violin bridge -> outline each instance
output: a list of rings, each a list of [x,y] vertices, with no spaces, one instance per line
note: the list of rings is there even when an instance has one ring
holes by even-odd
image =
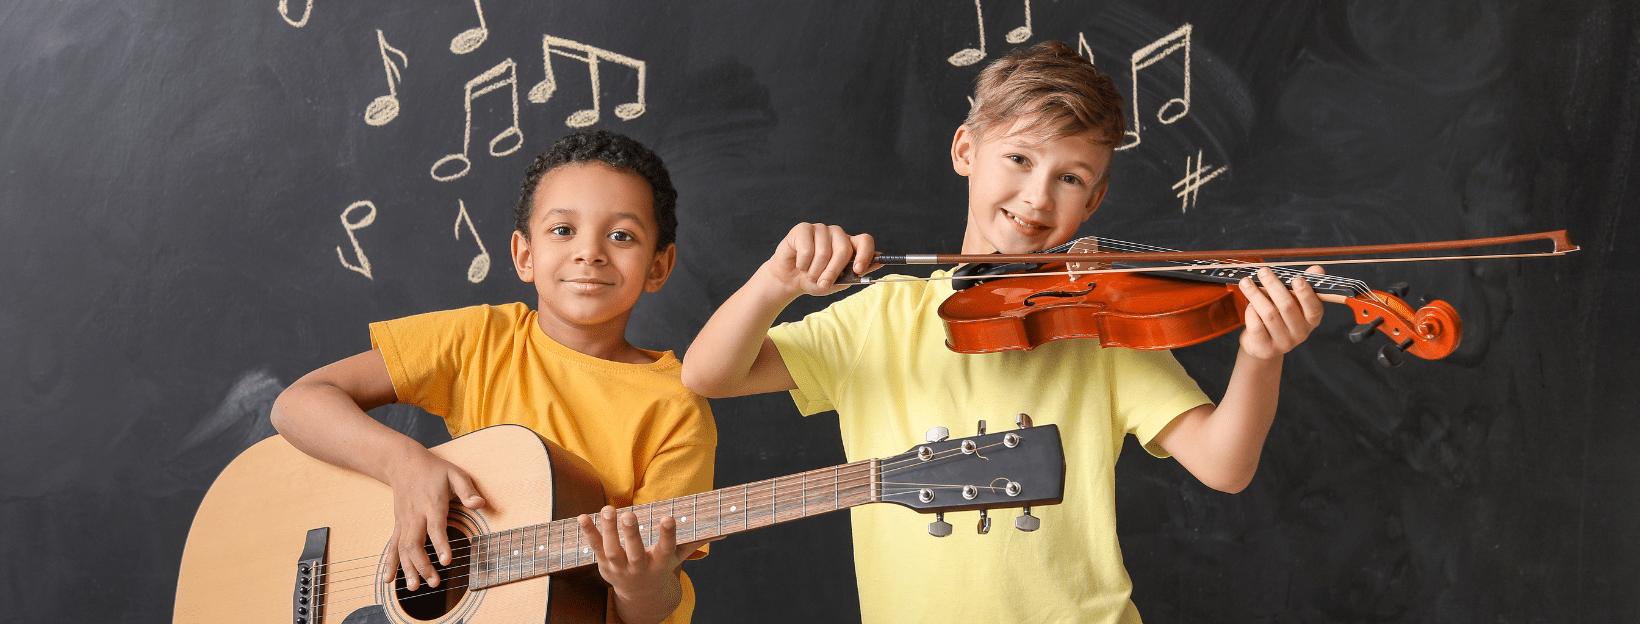
[[[1084,275],[1092,271],[1107,270],[1111,268],[1109,263],[1089,261],[1067,262],[1067,271],[1069,275],[1069,281],[1076,282]],[[1076,240],[1067,252],[1072,253],[1101,253],[1102,251],[1098,246],[1098,238],[1093,235]]]

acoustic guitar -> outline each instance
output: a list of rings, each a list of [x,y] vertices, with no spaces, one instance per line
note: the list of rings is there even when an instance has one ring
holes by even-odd
[[[605,503],[598,477],[586,461],[518,425],[501,425],[480,430],[430,449],[468,472],[488,504],[477,511],[453,505],[449,516],[452,564],[438,567],[440,587],[406,591],[401,578],[392,586],[379,581],[394,522],[391,489],[372,478],[310,458],[276,435],[251,447],[230,463],[205,495],[189,534],[181,563],[174,617],[175,624],[257,623],[278,624],[447,624],[604,622],[607,592],[574,518],[600,509]],[[936,537],[950,534],[942,512],[981,509],[981,532],[990,528],[984,509],[1025,507],[1015,526],[1028,532],[1038,526],[1028,507],[1061,502],[1065,461],[1055,425],[1022,428],[949,441],[931,431],[928,442],[895,456],[861,461],[632,507],[646,546],[655,543],[655,521],[670,514],[675,520],[678,544],[726,535],[870,503],[892,503],[941,516],[928,528]]]

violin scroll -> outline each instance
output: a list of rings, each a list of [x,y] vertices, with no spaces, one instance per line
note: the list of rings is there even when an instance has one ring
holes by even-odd
[[[1349,334],[1350,341],[1361,342],[1376,333],[1382,332],[1392,342],[1380,348],[1378,360],[1382,365],[1392,368],[1400,365],[1403,353],[1409,353],[1422,359],[1431,360],[1444,358],[1457,348],[1462,339],[1462,322],[1456,310],[1444,301],[1432,301],[1415,310],[1402,299],[1406,292],[1405,285],[1397,284],[1390,292],[1373,290],[1369,294],[1342,298],[1351,309],[1358,324]]]

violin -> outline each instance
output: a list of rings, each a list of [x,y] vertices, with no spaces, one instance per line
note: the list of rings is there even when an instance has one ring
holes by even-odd
[[[1408,288],[1402,283],[1377,291],[1361,281],[1332,275],[1304,273],[1289,267],[1301,265],[1545,256],[1576,252],[1564,230],[1527,235],[1415,244],[1291,249],[1184,252],[1089,236],[1034,254],[950,255],[877,255],[880,264],[969,263],[952,276],[959,290],[939,307],[950,349],[963,354],[1032,349],[1049,341],[1076,338],[1096,338],[1101,346],[1140,349],[1171,349],[1200,343],[1241,328],[1248,303],[1236,283],[1265,266],[1271,267],[1285,287],[1298,277],[1308,280],[1324,302],[1347,304],[1358,324],[1348,337],[1358,343],[1381,331],[1391,341],[1379,349],[1378,361],[1389,368],[1401,365],[1405,353],[1431,361],[1451,354],[1462,340],[1462,321],[1454,307],[1441,300],[1425,302],[1415,308],[1404,301]],[[1534,253],[1271,262],[1267,259],[1409,252],[1497,245],[1534,240],[1552,240],[1554,251]],[[898,280],[854,277],[858,283]]]

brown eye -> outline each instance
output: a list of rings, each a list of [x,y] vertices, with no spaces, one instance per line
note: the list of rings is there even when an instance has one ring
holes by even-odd
[[[551,228],[548,232],[556,236],[571,236],[575,233],[572,227],[562,225]]]
[[[624,231],[614,231],[609,234],[608,239],[619,242],[630,242],[635,240],[635,237],[629,233]]]

